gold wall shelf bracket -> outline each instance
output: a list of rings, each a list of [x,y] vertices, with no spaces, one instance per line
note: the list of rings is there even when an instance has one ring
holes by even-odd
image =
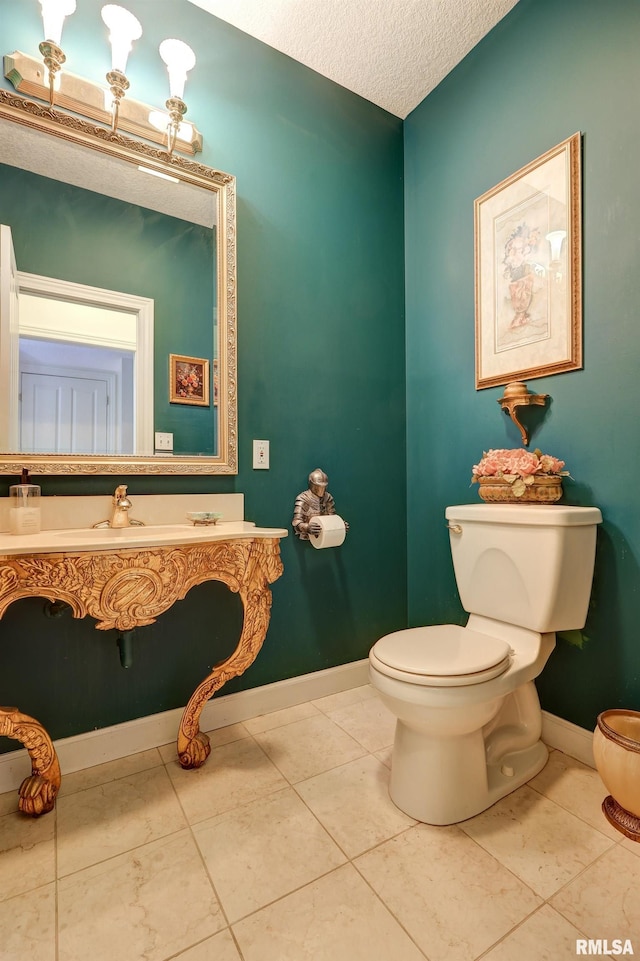
[[[549,395],[545,394],[531,394],[524,382],[513,382],[506,385],[504,395],[497,401],[503,410],[519,428],[524,446],[529,445],[529,433],[527,429],[521,422],[517,415],[518,407],[539,406],[545,406]]]

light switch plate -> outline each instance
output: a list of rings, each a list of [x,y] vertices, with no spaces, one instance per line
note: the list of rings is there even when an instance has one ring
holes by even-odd
[[[269,440],[259,440],[253,439],[253,469],[269,469]]]
[[[173,433],[155,431],[155,451],[173,451]]]

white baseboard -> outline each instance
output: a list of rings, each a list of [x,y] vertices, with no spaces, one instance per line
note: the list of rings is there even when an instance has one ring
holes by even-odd
[[[367,684],[369,680],[367,658],[351,663],[240,692],[213,698],[204,706],[199,725],[203,731],[220,728],[268,713]],[[164,745],[175,740],[183,709],[180,708],[74,736],[54,742],[63,775]],[[542,738],[545,743],[594,768],[592,733],[563,719],[543,711]],[[25,748],[0,755],[0,794],[16,790],[31,771],[30,760]]]
[[[542,730],[542,739],[547,746],[557,749],[591,767],[595,769],[595,764],[592,747],[593,733],[559,717],[543,711]]]
[[[204,707],[200,721],[201,731],[212,730],[366,684],[369,679],[367,658],[355,662],[274,683],[245,691],[213,698]],[[63,775],[163,745],[175,740],[183,710],[180,708],[55,741],[54,743]],[[0,755],[0,794],[18,789],[23,779],[31,773],[31,763],[25,748]]]

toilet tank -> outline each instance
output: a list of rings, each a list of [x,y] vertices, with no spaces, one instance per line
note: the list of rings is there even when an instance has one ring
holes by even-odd
[[[594,566],[597,525],[603,520],[600,509],[553,505],[483,504],[450,506],[446,510],[455,575],[462,604],[467,613],[481,615],[541,633],[583,628],[586,619]]]

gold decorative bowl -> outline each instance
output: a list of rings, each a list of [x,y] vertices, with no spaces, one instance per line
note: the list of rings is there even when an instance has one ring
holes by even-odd
[[[635,841],[640,841],[640,712],[629,710],[614,709],[603,712],[598,716],[593,741],[594,757],[597,769],[610,795],[603,801],[602,810],[609,822],[624,835]]]
[[[561,477],[554,475],[534,475],[533,483],[527,487],[520,497],[514,494],[512,485],[498,477],[490,476],[479,478],[479,496],[486,502],[519,503],[554,503],[562,497],[562,486]]]

